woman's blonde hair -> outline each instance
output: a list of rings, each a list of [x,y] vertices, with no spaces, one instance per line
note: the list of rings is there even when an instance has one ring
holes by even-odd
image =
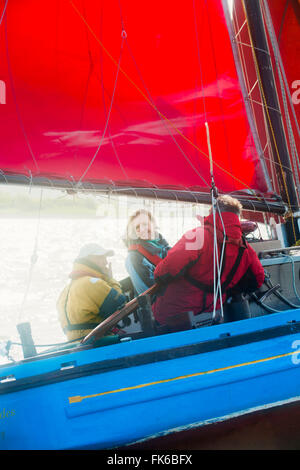
[[[142,214],[147,215],[150,221],[154,226],[154,229],[156,229],[156,223],[154,218],[150,211],[149,211],[145,209],[140,209],[136,211],[129,217],[129,218],[126,229],[126,238],[127,242],[129,240],[136,239],[137,237],[135,230],[133,226],[133,222],[135,218]]]

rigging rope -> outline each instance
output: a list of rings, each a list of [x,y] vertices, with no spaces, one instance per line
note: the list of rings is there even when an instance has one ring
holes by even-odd
[[[221,318],[224,319],[223,308],[223,300],[221,282],[221,277],[223,261],[224,252],[225,248],[226,236],[225,228],[217,200],[217,190],[215,186],[213,170],[213,159],[212,155],[210,138],[209,127],[207,122],[205,122],[206,131],[207,139],[207,144],[209,153],[210,163],[211,187],[212,208],[214,233],[213,254],[213,269],[214,291],[213,316],[212,317],[214,322],[216,315],[216,308],[218,295],[220,299],[220,306]],[[219,253],[217,236],[216,217],[216,206],[223,226],[223,241],[220,259],[219,261]]]

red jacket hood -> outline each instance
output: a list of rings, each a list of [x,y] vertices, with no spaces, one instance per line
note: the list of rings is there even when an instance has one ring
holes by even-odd
[[[225,228],[226,235],[231,238],[240,239],[242,235],[241,224],[238,216],[231,212],[221,212],[222,221],[218,212],[216,215],[216,226],[217,230],[223,234]],[[213,220],[213,214],[208,215],[210,216],[205,217],[204,222],[204,226],[207,226],[213,229],[214,225]],[[224,228],[223,226],[224,223]]]

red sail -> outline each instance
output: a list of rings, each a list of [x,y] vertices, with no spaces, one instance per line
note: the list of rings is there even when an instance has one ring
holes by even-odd
[[[61,179],[73,183],[78,181],[95,184],[105,182],[113,187],[127,185],[132,187],[175,188],[209,191],[211,184],[208,147],[205,121],[209,125],[215,182],[220,191],[231,192],[250,188],[265,193],[270,189],[266,175],[262,167],[250,128],[233,56],[230,36],[228,32],[221,0],[176,2],[172,0],[144,2],[133,0],[34,0],[12,1],[0,0],[0,171],[0,175],[26,175],[29,179],[43,175],[50,180]]]

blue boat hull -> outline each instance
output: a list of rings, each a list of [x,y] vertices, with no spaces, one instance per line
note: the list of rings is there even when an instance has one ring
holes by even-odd
[[[121,343],[100,348],[66,351],[62,354],[51,354],[0,368],[1,417],[0,422],[0,449],[106,449],[119,448],[140,442],[141,447],[151,445],[151,440],[168,436],[208,429],[217,424],[232,423],[241,418],[270,410],[298,404],[300,393],[299,345],[300,341],[300,310],[295,310],[282,313],[219,325]],[[293,431],[300,436],[300,425]]]

